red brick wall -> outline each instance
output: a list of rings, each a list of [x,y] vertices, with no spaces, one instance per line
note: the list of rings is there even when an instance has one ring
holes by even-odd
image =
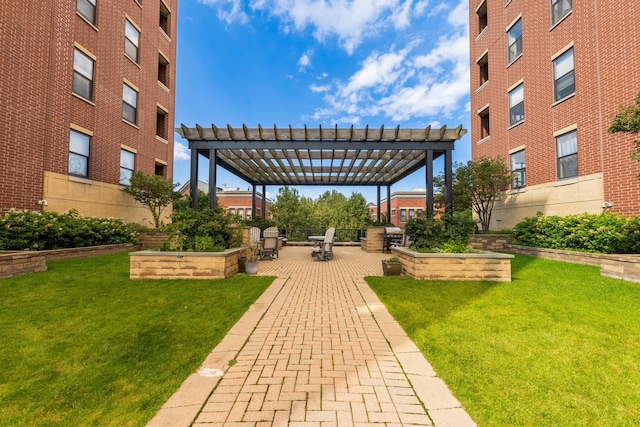
[[[0,126],[3,142],[0,146],[2,190],[0,194],[0,213],[12,208],[39,209],[36,201],[43,198],[43,181],[44,171],[67,174],[70,124],[77,125],[92,131],[89,180],[113,184],[119,183],[120,145],[124,144],[136,150],[136,170],[154,174],[156,158],[166,163],[166,178],[173,175],[173,126],[175,111],[175,83],[177,0],[164,0],[171,11],[170,39],[159,28],[159,2],[144,2],[142,7],[134,0],[123,0],[115,2],[98,1],[98,20],[95,28],[77,14],[75,1],[54,2],[10,2],[4,5],[0,23],[0,37],[2,44],[0,70]],[[78,43],[96,57],[94,76],[94,99],[92,103],[72,95],[74,43]],[[125,78],[140,89],[137,128],[122,121],[122,86]],[[139,65],[134,64],[124,53],[124,32],[126,15],[141,29]],[[157,103],[168,109],[168,140],[164,142],[156,139],[156,119]],[[159,49],[170,62],[168,89],[158,83],[157,74]]]
[[[640,2],[625,2],[622,8],[618,2],[598,1],[573,1],[573,11],[552,29],[550,1],[512,0],[506,7],[504,1],[487,0],[488,27],[479,37],[476,10],[482,0],[470,0],[471,119],[472,157],[501,155],[508,163],[510,150],[526,145],[527,186],[556,182],[556,153],[554,133],[572,125],[577,125],[579,176],[603,173],[605,200],[613,203],[613,210],[626,215],[640,215],[640,184],[637,177],[640,172],[640,164],[628,157],[633,148],[633,137],[629,135],[610,135],[607,129],[621,105],[631,105],[640,89],[640,51],[637,47],[640,27]],[[574,45],[576,95],[554,106],[552,57],[570,43]],[[524,84],[525,121],[509,130],[508,89],[522,79]],[[508,67],[507,60],[507,27],[522,15],[523,39],[523,55]],[[480,119],[476,111],[490,104],[491,135],[489,139],[480,144]],[[487,49],[489,53],[489,82],[480,90],[478,59]]]

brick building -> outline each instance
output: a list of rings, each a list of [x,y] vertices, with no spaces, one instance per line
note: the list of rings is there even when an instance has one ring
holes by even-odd
[[[177,0],[144,1],[140,0],[75,0],[69,1],[4,2],[0,22],[0,38],[2,45],[0,68],[0,132],[2,136],[0,177],[2,188],[0,195],[0,214],[12,208],[31,210],[43,209],[60,212],[73,208],[88,216],[112,216],[139,222],[151,219],[147,210],[121,191],[134,170],[171,178],[173,171],[173,127],[175,104],[176,19]]]
[[[491,229],[508,229],[527,216],[534,216],[538,210],[549,215],[565,215],[584,212],[597,213],[606,208],[627,216],[640,215],[640,164],[630,158],[634,138],[630,135],[610,134],[606,131],[622,105],[632,105],[640,87],[640,2],[548,0],[540,1],[514,0],[470,0],[471,118],[472,158],[500,155],[509,164],[514,178],[506,200],[494,208]]]
[[[426,209],[426,191],[423,189],[416,189],[409,191],[397,191],[391,193],[390,201],[390,215],[389,222],[398,227],[403,227],[408,220],[415,217],[417,213]],[[368,209],[372,219],[375,221],[377,218],[377,206],[373,204],[369,204]],[[386,215],[387,211],[387,199],[381,199],[380,206],[382,215]]]
[[[253,192],[249,190],[244,191],[236,187],[228,187],[224,188],[216,188],[217,205],[223,206],[230,214],[237,214],[246,219],[250,219],[253,215]],[[263,217],[262,210],[263,196],[261,192],[256,192],[256,202],[255,200],[256,217]],[[198,190],[205,194],[209,194],[209,186],[206,182],[198,181]],[[190,181],[187,181],[178,191],[184,195],[190,195]],[[265,198],[265,206],[266,218],[272,218],[270,211],[271,199]]]

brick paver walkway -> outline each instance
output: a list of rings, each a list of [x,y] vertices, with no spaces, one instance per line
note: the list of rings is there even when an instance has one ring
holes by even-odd
[[[381,275],[380,261],[389,255],[364,253],[359,247],[337,247],[334,260],[326,262],[312,260],[309,247],[285,247],[277,260],[260,262],[260,275],[274,275],[279,277],[206,359],[200,370],[188,379],[148,425],[157,426],[396,426],[404,425],[434,426],[476,426],[460,404],[363,280],[367,275]]]

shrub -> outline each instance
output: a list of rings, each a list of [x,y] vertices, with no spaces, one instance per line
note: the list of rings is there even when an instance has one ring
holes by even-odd
[[[235,216],[226,214],[224,208],[218,206],[214,209],[207,208],[196,211],[188,209],[181,210],[171,215],[171,224],[166,226],[169,236],[169,249],[179,251],[220,251],[232,247],[238,247],[241,242],[241,229],[231,227]]]
[[[603,253],[640,253],[640,218],[628,219],[618,214],[607,212],[600,214],[589,214],[585,213],[563,217],[557,216],[545,216],[539,211],[535,217],[526,218],[514,227],[514,236],[517,243],[522,245],[543,248]]]
[[[136,242],[138,236],[131,226],[116,218],[90,218],[81,216],[75,209],[64,213],[48,212],[36,212],[12,210],[0,218],[0,249],[7,250],[45,250],[104,245],[109,244],[132,243]]]
[[[412,247],[418,250],[433,252],[467,252],[470,244],[470,238],[476,228],[476,224],[470,211],[457,212],[452,215],[445,215],[441,218],[427,218],[425,212],[419,212],[417,217],[409,220],[405,226],[405,232],[412,242]]]

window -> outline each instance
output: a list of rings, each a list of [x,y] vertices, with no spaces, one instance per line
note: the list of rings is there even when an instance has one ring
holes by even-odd
[[[76,48],[74,51],[74,63],[73,86],[72,91],[76,94],[90,101],[93,99],[93,86],[94,62],[92,59]]]
[[[168,113],[164,110],[158,106],[157,110],[156,131],[156,135],[165,140],[169,139],[168,138],[168,125],[167,127],[168,119]]]
[[[133,124],[137,124],[137,114],[138,92],[125,83],[123,85],[123,119]]]
[[[522,53],[522,21],[520,18],[508,31],[508,63],[511,63],[517,59]]]
[[[552,16],[552,25],[556,24],[571,12],[572,8],[572,0],[551,0]]]
[[[524,103],[523,84],[521,84],[509,92],[510,125],[512,126],[523,121],[524,119]]]
[[[484,139],[490,136],[490,123],[489,108],[485,109],[479,113],[480,121],[480,139]]]
[[[161,1],[160,3],[159,26],[166,35],[170,35],[169,31],[170,23],[170,12],[168,8],[165,4],[165,3]]]
[[[554,81],[554,90],[555,102],[567,97],[575,92],[574,58],[574,52],[572,47],[553,61]]]
[[[93,25],[96,25],[96,0],[77,0],[77,12]]]
[[[415,209],[409,209],[409,218],[411,219],[415,217]]]
[[[482,33],[487,26],[488,25],[487,12],[487,1],[484,1],[477,10],[476,13],[478,17],[478,34]]]
[[[234,215],[235,215],[235,208],[229,208],[229,214]]]
[[[252,217],[252,208],[246,208],[246,219],[251,219]]]
[[[406,222],[407,220],[407,213],[406,209],[400,209],[400,222]]]
[[[120,170],[120,177],[119,181],[121,185],[129,186],[131,178],[133,174],[135,165],[135,153],[128,151],[124,149],[121,149]]]
[[[557,169],[558,179],[564,179],[578,176],[578,156],[577,135],[577,131],[573,131],[562,135],[561,135],[556,138],[557,152]]]
[[[140,32],[129,20],[125,20],[125,52],[128,57],[138,64],[139,61],[139,40]]]
[[[158,58],[158,81],[168,88],[169,85],[169,63],[167,59],[163,55],[159,53]]]
[[[71,129],[70,134],[69,155],[68,174],[83,177],[89,177],[89,161],[90,143],[91,137],[88,135]]]
[[[166,173],[166,165],[164,164],[159,163],[155,163],[155,170],[154,172],[156,176],[158,176],[165,177]]]
[[[481,86],[487,82],[488,82],[489,78],[488,55],[489,54],[485,54],[477,63],[479,68],[479,85]]]
[[[238,208],[237,210],[237,214],[241,217],[244,217],[244,209],[242,208]]]
[[[526,186],[526,169],[525,154],[525,150],[520,150],[510,155],[510,159],[512,182],[512,189],[517,189],[522,188]]]

